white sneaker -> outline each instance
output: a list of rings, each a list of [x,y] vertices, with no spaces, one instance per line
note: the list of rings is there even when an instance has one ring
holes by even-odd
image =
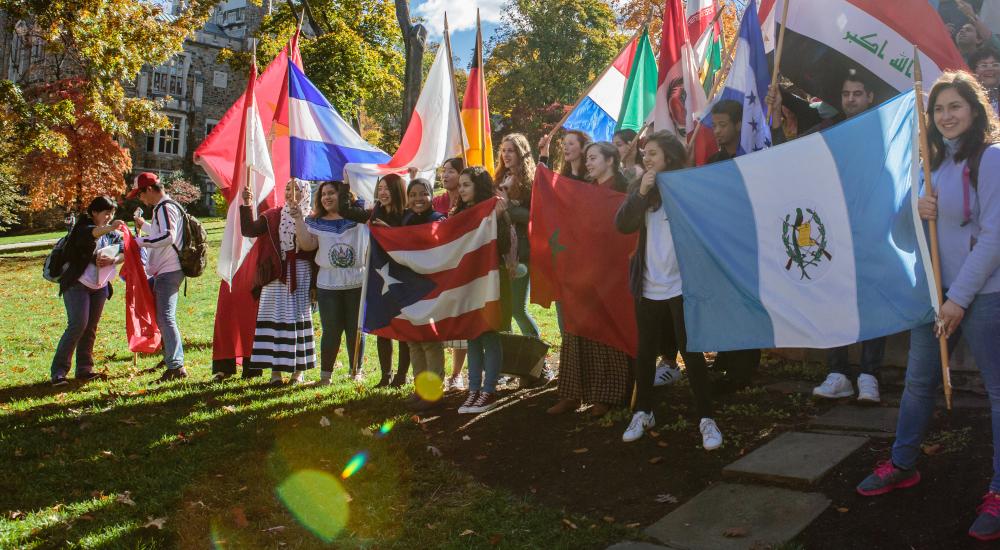
[[[702,418],[700,422],[700,429],[703,440],[703,448],[707,451],[715,450],[721,446],[723,442],[723,437],[714,420],[710,418]]]
[[[640,439],[643,435],[646,429],[651,428],[655,425],[655,418],[652,412],[649,413],[638,411],[634,415],[627,429],[624,433],[622,437],[623,442],[631,442]]]
[[[680,369],[665,361],[661,361],[657,367],[654,378],[654,387],[665,386],[673,383],[680,379],[682,374]]]
[[[838,373],[830,373],[822,384],[813,389],[813,395],[821,397],[833,399],[853,396],[854,392],[854,388],[848,378],[842,374]]]
[[[857,381],[858,391],[858,395],[857,400],[872,403],[880,403],[879,383],[876,377],[868,374],[860,374]]]

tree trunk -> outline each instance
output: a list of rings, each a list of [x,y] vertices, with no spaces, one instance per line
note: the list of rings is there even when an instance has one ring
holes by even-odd
[[[405,45],[406,64],[405,65],[403,103],[401,123],[401,135],[405,133],[419,95],[422,83],[422,60],[426,48],[427,30],[422,24],[413,25],[410,20],[408,0],[395,0],[396,14]]]

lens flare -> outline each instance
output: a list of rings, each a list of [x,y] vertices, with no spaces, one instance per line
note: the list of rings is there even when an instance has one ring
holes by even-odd
[[[394,426],[394,421],[390,420],[386,420],[380,427],[377,434],[379,437],[383,437],[387,436]]]
[[[349,496],[335,477],[325,472],[314,470],[301,470],[294,473],[279,485],[276,490],[277,496],[301,525],[325,542],[330,543],[346,527],[349,517]]]
[[[414,385],[417,395],[426,401],[435,402],[439,400],[443,395],[443,382],[441,377],[435,373],[428,371],[424,371],[417,376],[414,381]]]
[[[341,479],[347,479],[359,471],[367,461],[367,452],[360,452],[352,457],[348,462],[341,475]]]

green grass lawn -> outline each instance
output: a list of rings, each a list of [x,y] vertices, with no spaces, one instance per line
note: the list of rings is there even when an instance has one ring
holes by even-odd
[[[58,239],[67,233],[64,231],[55,231],[53,232],[35,233],[11,236],[0,236],[0,245],[5,245]],[[225,222],[224,218],[212,218],[207,217],[198,219],[205,225],[207,231],[217,231],[221,232]]]
[[[378,368],[373,344],[366,351],[367,386],[354,386],[340,369],[332,387],[270,387],[238,380],[209,384],[217,280],[213,269],[189,284],[188,295],[180,300],[179,315],[190,379],[154,387],[156,356],[140,356],[137,369],[125,343],[122,294],[107,303],[95,350],[97,365],[111,376],[109,381],[53,389],[47,385],[52,352],[66,322],[56,287],[39,277],[44,252],[0,258],[0,419],[0,548],[198,548],[319,547],[328,544],[344,548],[598,548],[638,533],[633,529],[572,516],[527,497],[481,484],[446,460],[427,451],[427,438],[401,405],[407,390],[371,390]],[[533,307],[547,340],[558,340],[554,314]],[[359,453],[366,453],[366,464],[346,478],[343,471]],[[210,237],[217,242],[221,235],[221,220],[208,222]],[[567,530],[566,519],[593,527]]]

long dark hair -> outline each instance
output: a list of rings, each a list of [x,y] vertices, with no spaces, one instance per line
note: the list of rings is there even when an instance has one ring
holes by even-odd
[[[473,166],[464,169],[460,175],[468,176],[472,180],[474,192],[473,202],[468,204],[460,200],[453,213],[458,213],[494,196],[493,183],[492,179],[486,169],[480,166]]]
[[[343,182],[339,181],[324,181],[319,184],[313,198],[312,212],[311,216],[317,218],[322,218],[331,213],[326,210],[322,203],[321,199],[324,188],[328,186],[333,186],[338,194],[342,193],[345,188],[349,189],[349,186],[345,186]],[[354,203],[356,199],[353,192],[349,191],[348,204]]]
[[[406,187],[402,177],[397,174],[388,174],[380,179],[376,185],[375,191],[376,205],[377,209],[385,212],[390,215],[394,215],[398,216],[402,214],[406,206]],[[377,199],[378,184],[385,182],[390,196],[390,203],[388,207],[383,206]]]
[[[984,144],[998,141],[998,122],[990,104],[986,92],[973,75],[963,71],[948,71],[941,75],[931,88],[927,107],[928,135],[931,151],[931,168],[936,171],[947,157],[947,148],[942,134],[934,122],[934,112],[940,93],[947,89],[954,89],[969,105],[973,116],[971,125],[961,137],[961,142],[953,160],[958,162],[969,158]]]
[[[117,204],[111,197],[104,195],[100,195],[91,200],[86,209],[86,214],[92,218],[94,213],[99,212],[104,212],[118,209],[117,208]]]
[[[622,129],[613,134],[612,139],[616,138],[620,138],[623,142],[631,144],[638,135],[636,131],[631,129]],[[640,148],[637,143],[634,149],[634,162],[637,166],[642,164],[642,157]],[[625,163],[626,159],[621,159],[622,163]]]
[[[687,167],[687,148],[672,132],[661,130],[649,135],[645,145],[654,144],[662,151],[667,161],[666,171],[671,171]],[[658,187],[654,186],[648,195],[652,211],[658,209],[662,203]],[[641,183],[641,177],[633,180],[629,187],[629,192],[637,191]]]

